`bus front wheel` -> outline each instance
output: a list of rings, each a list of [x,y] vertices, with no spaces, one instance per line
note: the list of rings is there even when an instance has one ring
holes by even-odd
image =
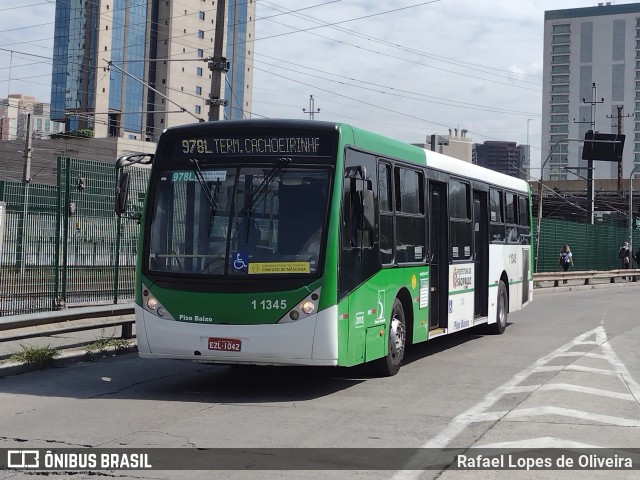
[[[493,334],[502,334],[505,330],[507,322],[508,310],[508,296],[505,283],[501,280],[498,287],[497,305],[496,314],[496,323],[488,325],[489,332]]]
[[[404,311],[402,304],[397,297],[394,301],[389,325],[388,344],[388,352],[386,356],[373,362],[373,366],[377,373],[383,376],[392,376],[398,373],[404,356],[406,341],[406,327]]]

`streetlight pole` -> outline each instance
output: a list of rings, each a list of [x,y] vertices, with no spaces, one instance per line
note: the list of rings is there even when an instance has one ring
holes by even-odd
[[[531,160],[530,154],[531,148],[530,150],[529,135],[529,124],[532,119],[528,118],[530,119],[527,119],[527,137],[526,141],[527,149],[527,162],[529,162],[529,168],[530,170]]]
[[[636,171],[640,170],[640,164],[636,164],[632,170],[629,179],[629,219],[628,223],[629,233],[629,247],[632,254],[633,254],[633,236],[632,238],[633,222],[632,208],[633,202],[633,189],[632,184],[633,180],[633,176]]]

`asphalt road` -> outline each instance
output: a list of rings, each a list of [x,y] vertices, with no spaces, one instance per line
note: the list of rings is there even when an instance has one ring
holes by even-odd
[[[245,479],[281,478],[302,479],[331,478],[419,479],[498,478],[637,478],[638,471],[579,471],[559,470],[515,471],[438,469],[422,471],[402,470],[401,448],[489,447],[496,448],[640,448],[640,301],[640,284],[618,288],[536,291],[532,305],[511,315],[504,336],[486,335],[479,329],[429,341],[410,350],[398,376],[375,379],[366,367],[339,369],[210,366],[172,361],[143,361],[133,354],[0,379],[0,448],[153,448],[157,447],[216,448],[362,448],[363,459],[377,465],[388,458],[387,469],[329,470],[196,470],[100,471],[99,475],[119,478],[188,479],[196,478]],[[32,478],[34,472],[0,471],[0,478]],[[96,474],[74,473],[72,478],[94,478]],[[347,457],[359,451],[346,450]]]

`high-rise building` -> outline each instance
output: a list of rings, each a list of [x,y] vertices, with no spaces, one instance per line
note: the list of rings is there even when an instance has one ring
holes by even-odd
[[[31,117],[31,134],[33,138],[47,139],[52,134],[58,133],[64,129],[64,125],[50,120],[49,108],[49,104],[40,102],[35,97],[19,94],[11,94],[5,99],[0,99],[0,140],[25,140],[27,132],[27,120]]]
[[[255,2],[251,0],[233,0],[228,7],[228,22],[226,56],[230,63],[230,69],[227,75],[224,98],[228,100],[228,104],[225,108],[225,119],[238,119],[249,118],[251,110],[252,89],[246,87],[252,85],[253,67],[253,42],[255,30]]]
[[[628,177],[634,166],[640,159],[640,125],[640,41],[640,3],[615,5],[608,1],[591,7],[546,11],[544,26],[543,92],[542,115],[542,161],[544,165],[543,179],[562,180],[587,177],[587,161],[582,159],[582,142],[588,129],[608,134],[615,134],[619,131],[626,136],[622,160],[624,178]],[[594,179],[618,178],[617,162],[594,161]]]
[[[517,145],[516,142],[500,141],[486,141],[482,144],[474,144],[474,163],[480,166],[487,168],[518,178],[528,180],[529,176],[529,166],[527,154],[528,150],[527,146],[521,145]]]
[[[65,122],[68,131],[86,128],[93,129],[96,137],[108,136],[155,141],[164,128],[208,119],[208,102],[211,85],[211,74],[206,59],[213,56],[217,1],[185,0],[178,2],[163,0],[61,0],[56,3],[56,14],[52,84],[51,119]],[[228,102],[224,118],[245,118],[250,115],[253,65],[253,41],[255,10],[255,0],[227,0],[227,29],[226,56],[231,65],[225,98]]]

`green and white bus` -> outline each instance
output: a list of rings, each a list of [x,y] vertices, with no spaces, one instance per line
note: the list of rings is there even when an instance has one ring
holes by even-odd
[[[141,357],[182,359],[208,363],[279,365],[352,366],[369,362],[384,376],[398,373],[407,346],[483,324],[494,333],[504,332],[508,314],[532,301],[531,192],[525,181],[344,124],[314,121],[274,120],[208,122],[170,128],[161,135],[155,155],[122,156],[117,163],[116,214],[141,219],[135,297],[137,346]],[[151,172],[144,207],[127,209],[131,164],[151,163]]]

